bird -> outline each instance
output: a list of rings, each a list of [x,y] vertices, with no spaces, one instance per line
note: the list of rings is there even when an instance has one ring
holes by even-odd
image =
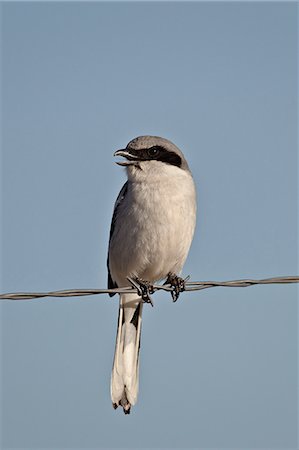
[[[195,184],[187,162],[181,150],[169,140],[161,137],[148,135],[137,137],[130,141],[125,148],[115,151],[114,156],[125,158],[115,162],[126,169],[127,179],[120,192],[115,203],[111,226],[107,261],[109,289],[125,287],[129,285],[128,277],[137,288],[137,293],[120,293],[117,333],[110,388],[113,408],[122,407],[125,414],[129,414],[132,406],[137,402],[139,382],[139,354],[143,303],[151,301],[152,284],[163,279],[173,287],[171,294],[174,302],[185,287],[184,280],[179,276],[188,254],[195,230],[197,205]],[[110,297],[116,294],[110,293]]]

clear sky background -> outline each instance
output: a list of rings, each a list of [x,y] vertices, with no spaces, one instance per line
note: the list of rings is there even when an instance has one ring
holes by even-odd
[[[255,278],[298,274],[297,257],[297,4],[291,3],[131,3],[2,3],[2,201],[2,292],[39,291],[72,288],[97,288],[106,286],[106,252],[114,201],[126,177],[123,169],[114,164],[113,152],[138,135],[153,134],[169,138],[183,150],[193,172],[198,192],[198,227],[184,273],[194,280],[225,280],[250,277]],[[175,305],[166,293],[154,294],[155,308],[145,306],[142,337],[139,400],[129,417],[111,407],[109,387],[117,320],[118,300],[107,296],[2,303],[2,448],[276,448],[297,448],[297,324],[296,285],[239,288],[218,288],[183,295]]]

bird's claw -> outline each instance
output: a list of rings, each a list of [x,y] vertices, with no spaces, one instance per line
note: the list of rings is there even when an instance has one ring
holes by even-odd
[[[163,284],[170,284],[172,288],[171,293],[171,295],[174,303],[178,300],[180,293],[184,291],[186,287],[185,285],[186,281],[190,278],[189,276],[184,279],[174,274],[170,273],[165,283]]]
[[[152,285],[148,282],[144,280],[137,278],[132,279],[134,278],[127,277],[128,281],[136,288],[138,294],[142,299],[144,303],[148,303],[152,306],[154,306],[151,298],[150,295],[154,293],[154,289]]]

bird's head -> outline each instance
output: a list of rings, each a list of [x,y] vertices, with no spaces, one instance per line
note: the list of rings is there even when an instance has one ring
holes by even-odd
[[[126,159],[123,161],[117,161],[117,164],[126,167],[129,176],[136,174],[138,177],[138,172],[143,172],[143,175],[156,173],[154,171],[162,171],[170,166],[189,171],[189,168],[183,154],[175,144],[165,138],[154,136],[140,136],[130,141],[124,149],[119,150],[114,153],[114,156],[121,156]]]

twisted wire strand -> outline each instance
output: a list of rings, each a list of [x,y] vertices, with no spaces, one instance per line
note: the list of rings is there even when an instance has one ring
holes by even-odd
[[[89,296],[93,295],[115,293],[119,294],[124,293],[137,293],[137,289],[131,286],[112,289],[74,289],[45,292],[28,292],[10,293],[0,294],[0,300],[26,300],[50,297],[60,297],[58,298],[70,297]],[[299,276],[286,276],[284,277],[276,277],[261,279],[245,279],[226,281],[189,281],[185,283],[185,291],[189,292],[193,291],[197,291],[209,288],[218,287],[247,287],[255,285],[276,284],[280,284],[299,283]],[[163,285],[153,285],[153,291],[163,290],[168,292],[173,290],[172,286],[168,284]]]

